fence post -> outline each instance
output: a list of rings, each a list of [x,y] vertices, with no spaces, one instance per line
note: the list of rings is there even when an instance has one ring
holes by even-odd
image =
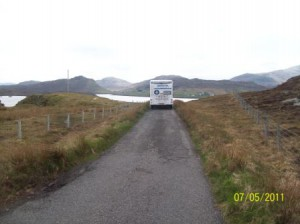
[[[18,120],[17,123],[17,135],[18,139],[22,139],[23,135],[22,137],[22,124],[21,120]]]
[[[50,129],[50,115],[47,115],[47,130],[49,133]]]
[[[94,112],[93,117],[95,121],[96,118],[96,108],[94,108]]]
[[[67,118],[66,123],[67,128],[70,128],[70,114],[67,114]]]
[[[104,107],[102,107],[102,119],[104,119]]]
[[[83,109],[82,114],[82,123],[86,122],[85,121],[85,113]]]
[[[264,132],[266,140],[268,140],[268,131],[269,133],[268,128],[268,118],[266,113],[264,116]]]
[[[118,106],[116,106],[116,114],[118,114]]]
[[[281,137],[280,126],[281,125],[277,124],[276,139],[278,150],[281,150],[282,148],[281,141]]]
[[[112,112],[112,108],[110,106],[110,116]]]

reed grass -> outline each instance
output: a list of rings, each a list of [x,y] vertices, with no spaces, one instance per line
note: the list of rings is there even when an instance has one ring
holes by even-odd
[[[205,171],[209,177],[216,200],[216,202],[223,214],[226,223],[300,223],[300,195],[299,186],[300,182],[299,177],[299,164],[295,164],[294,159],[296,155],[286,152],[277,150],[267,145],[263,138],[261,130],[252,120],[240,107],[236,99],[230,95],[217,96],[186,103],[175,101],[175,107],[177,112],[187,125],[197,148],[203,161]],[[264,200],[260,202],[254,202],[248,201],[236,202],[234,199],[234,193],[284,193],[284,202],[280,201],[268,202]]]

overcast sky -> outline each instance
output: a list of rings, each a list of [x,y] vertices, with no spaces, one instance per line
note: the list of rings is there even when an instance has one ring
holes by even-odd
[[[173,74],[204,79],[227,79],[248,72],[262,72],[285,68],[300,64],[300,0],[294,0],[0,0],[0,83],[7,82],[18,82],[26,80],[37,80],[41,81],[66,78],[68,68],[70,72],[70,77],[81,75],[96,79],[101,79],[108,76],[113,76],[133,82],[140,81],[164,74]]]

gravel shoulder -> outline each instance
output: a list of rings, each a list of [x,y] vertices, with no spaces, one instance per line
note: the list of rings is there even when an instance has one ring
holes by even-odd
[[[201,162],[195,151],[185,127],[174,110],[151,110],[140,120],[134,128],[100,158],[89,166],[81,176],[57,190],[44,197],[29,201],[0,217],[0,223],[10,224],[15,223],[21,224],[48,223],[154,223],[222,223],[220,212],[214,207],[212,197],[207,180],[202,170]]]

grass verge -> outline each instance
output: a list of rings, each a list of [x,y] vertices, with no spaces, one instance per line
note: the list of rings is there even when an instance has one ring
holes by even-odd
[[[298,165],[294,163],[293,155],[286,152],[280,152],[271,148],[265,143],[260,129],[251,119],[239,106],[237,101],[230,95],[223,95],[185,103],[178,101],[175,102],[176,111],[187,125],[197,149],[203,161],[205,171],[209,178],[216,201],[223,214],[226,223],[300,223],[300,192],[298,191],[300,184],[297,169]],[[265,193],[272,193],[272,198],[269,196]]]
[[[51,133],[37,140],[27,139],[14,141],[9,149],[1,151],[0,166],[0,208],[4,208],[21,197],[33,194],[47,184],[57,178],[59,174],[68,170],[73,167],[88,161],[98,158],[102,152],[109,148],[135,124],[148,108],[148,104],[136,104],[117,114],[110,116],[99,122],[84,128],[74,130],[63,134],[59,133]]]

